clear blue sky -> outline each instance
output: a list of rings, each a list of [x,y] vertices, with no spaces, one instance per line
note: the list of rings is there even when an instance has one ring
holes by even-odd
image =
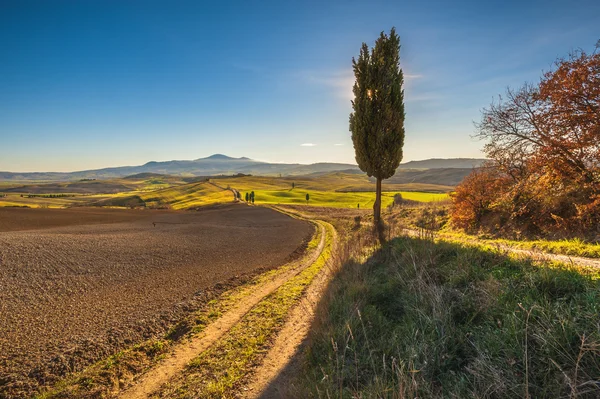
[[[66,171],[145,163],[151,160],[194,159],[218,153],[274,162],[311,162],[326,161],[355,163],[348,125],[352,82],[351,60],[364,40],[371,46],[380,32],[395,26],[401,37],[401,64],[405,74],[406,132],[404,161],[437,157],[481,157],[482,143],[472,140],[473,121],[479,119],[480,111],[508,86],[516,87],[527,81],[537,82],[542,72],[550,69],[555,59],[578,47],[591,52],[600,36],[600,1],[364,1],[118,1],[54,1],[0,0],[0,171]]]

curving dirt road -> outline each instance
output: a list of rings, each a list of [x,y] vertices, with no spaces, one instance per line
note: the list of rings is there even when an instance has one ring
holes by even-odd
[[[275,291],[291,278],[312,264],[319,256],[324,249],[326,233],[325,229],[321,225],[321,241],[313,253],[302,259],[286,272],[278,275],[255,288],[253,292],[220,317],[217,321],[207,327],[205,331],[175,348],[167,358],[140,378],[129,388],[120,395],[120,399],[143,399],[148,397],[176,374],[182,371],[191,360],[210,347],[242,319],[242,317],[263,299]],[[289,342],[295,342],[291,336]]]

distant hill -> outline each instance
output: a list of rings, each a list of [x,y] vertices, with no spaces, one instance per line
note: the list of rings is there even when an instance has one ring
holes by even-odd
[[[473,169],[472,167],[470,168],[442,168],[420,169],[398,169],[393,177],[385,180],[385,184],[398,184],[419,183],[423,183],[439,185],[454,186],[458,185]]]
[[[445,168],[443,169],[453,168],[470,169],[480,167],[487,159],[467,158],[460,158],[442,159],[435,158],[431,159],[416,161],[411,161],[406,163],[400,164],[399,169],[434,169]]]
[[[230,175],[237,174],[297,176],[342,171],[349,173],[362,173],[357,165],[338,163],[317,163],[308,165],[300,164],[270,163],[252,160],[246,157],[234,158],[219,153],[208,157],[194,160],[151,161],[143,165],[115,167],[66,173],[54,172],[19,173],[9,172],[0,172],[0,181],[45,182],[51,181],[58,182],[70,182],[85,179],[105,179],[130,177],[137,178],[145,178],[161,175],[169,175],[190,178],[201,176]],[[459,159],[433,159],[408,162],[400,165],[399,170],[450,169],[466,169],[462,171],[444,171],[439,177],[440,182],[422,181],[426,183],[452,185],[448,181],[456,182],[460,176],[464,176],[467,170],[479,166],[485,160],[475,159],[457,158]],[[435,176],[437,172],[431,171],[427,174],[419,174],[413,171],[407,174],[398,173],[398,179],[403,180],[417,179],[411,182],[422,182],[418,179],[436,180]]]

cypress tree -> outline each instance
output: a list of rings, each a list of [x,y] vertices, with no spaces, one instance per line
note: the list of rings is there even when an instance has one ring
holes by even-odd
[[[350,115],[349,124],[357,162],[360,169],[376,179],[376,198],[374,206],[374,223],[379,226],[381,211],[381,181],[393,176],[402,159],[405,132],[404,127],[405,114],[404,109],[403,72],[399,65],[400,39],[393,27],[388,35],[382,32],[371,51],[365,42],[362,45],[358,59],[352,59],[355,81],[353,88],[354,98],[352,105],[353,111]]]

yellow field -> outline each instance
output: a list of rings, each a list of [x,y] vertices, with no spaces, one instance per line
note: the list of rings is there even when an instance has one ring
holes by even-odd
[[[172,209],[185,209],[219,203],[233,202],[234,198],[232,191],[219,188],[211,183],[202,182],[200,183],[191,183],[160,190],[139,194],[139,197],[145,202],[147,207],[160,207],[168,204]]]

